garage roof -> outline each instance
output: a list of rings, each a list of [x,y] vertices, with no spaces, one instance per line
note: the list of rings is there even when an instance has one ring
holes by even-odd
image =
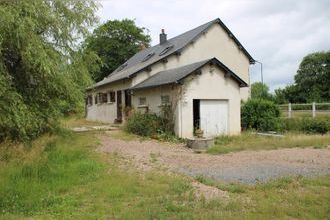
[[[215,58],[211,58],[213,59],[208,59],[203,61],[197,62],[177,68],[172,69],[159,72],[142,82],[130,88],[133,90],[143,89],[148,88],[171,84],[180,83],[181,79],[182,80],[191,74],[195,72],[198,72],[201,68],[207,64],[210,64],[218,66],[220,68],[225,71],[226,75],[232,77],[238,84],[239,82],[240,87],[245,87],[249,85],[244,81],[221,62],[217,59]]]

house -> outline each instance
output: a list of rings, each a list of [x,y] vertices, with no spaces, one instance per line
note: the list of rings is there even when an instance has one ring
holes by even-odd
[[[113,123],[121,123],[126,119],[128,110],[134,108],[135,110],[159,113],[162,105],[171,104],[175,122],[175,132],[179,137],[192,138],[196,127],[201,128],[204,132],[204,136],[210,137],[222,134],[239,134],[241,130],[240,121],[240,106],[241,100],[246,100],[249,96],[249,66],[256,62],[233,34],[219,18],[209,22],[168,40],[163,29],[160,35],[160,43],[137,53],[105,78],[87,89],[87,120],[94,120]]]

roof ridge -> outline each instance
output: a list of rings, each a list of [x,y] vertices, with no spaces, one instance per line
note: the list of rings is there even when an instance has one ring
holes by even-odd
[[[134,55],[126,61],[114,71],[102,80],[94,84],[92,87],[96,87],[113,82],[117,81],[122,79],[129,78],[141,71],[160,61],[167,58],[167,57],[179,52],[188,45],[192,42],[196,40],[202,34],[208,30],[213,24],[217,23],[223,28],[250,60],[250,64],[254,62],[254,60],[250,54],[246,50],[234,35],[219,18],[217,18],[199,26],[187,31],[168,40],[163,44],[158,44],[140,51]],[[167,51],[163,55],[162,52],[166,47],[170,47],[171,46],[173,47]],[[155,54],[149,58],[144,60],[151,52]],[[125,66],[119,70],[124,64]]]

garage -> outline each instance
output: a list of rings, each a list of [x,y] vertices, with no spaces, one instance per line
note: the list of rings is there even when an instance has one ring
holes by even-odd
[[[228,134],[228,100],[194,100],[194,121],[195,127],[198,127],[202,129],[204,133],[204,137],[212,137],[220,135]]]

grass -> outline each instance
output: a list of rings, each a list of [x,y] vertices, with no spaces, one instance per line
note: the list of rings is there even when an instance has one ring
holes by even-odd
[[[95,152],[98,141],[91,133],[85,134],[67,134],[63,136],[45,136],[33,143],[31,147],[14,147],[9,150],[6,146],[6,151],[14,151],[8,156],[1,156],[6,160],[1,160],[0,175],[0,219],[45,218],[73,219],[77,218],[90,219],[104,219],[113,218],[136,219],[191,218],[196,216],[205,217],[216,215],[218,206],[214,204],[207,204],[201,201],[196,201],[192,193],[192,188],[189,179],[184,177],[154,172],[143,173],[127,168],[121,169],[119,165],[123,162],[118,155],[102,155]],[[203,209],[211,211],[203,214]],[[16,155],[16,151],[24,152]]]
[[[220,183],[212,179],[209,179],[201,176],[197,177],[197,180],[207,185],[210,185],[232,193],[232,205],[241,207],[241,219],[328,219],[330,212],[330,208],[329,204],[330,200],[330,175],[311,179],[300,177],[287,177],[271,181],[267,183],[262,183],[254,185],[242,185],[233,183],[231,184]]]
[[[322,148],[326,147],[330,145],[330,135],[317,135],[297,134],[291,133],[287,134],[283,137],[262,136],[249,132],[245,132],[238,136],[221,136],[216,138],[214,146],[210,147],[207,152],[213,154],[222,154],[239,151],[246,150],[266,150],[283,148],[306,147]]]
[[[108,219],[112,218],[123,219],[265,219],[297,218],[302,219],[325,219],[329,216],[330,190],[330,176],[312,179],[298,178],[287,178],[253,186],[221,183],[199,176],[199,181],[219,188],[229,192],[230,198],[209,201],[197,200],[194,196],[190,178],[161,172],[141,172],[134,169],[117,154],[100,154],[95,151],[98,141],[94,133],[86,133],[76,134],[64,132],[60,135],[54,136],[43,136],[29,146],[7,145],[0,146],[0,219]],[[152,157],[157,161],[157,154]]]
[[[109,123],[105,123],[96,121],[89,121],[87,120],[83,117],[79,115],[75,116],[70,116],[66,117],[61,120],[61,125],[66,128],[78,127],[85,126],[96,126],[109,125]]]

